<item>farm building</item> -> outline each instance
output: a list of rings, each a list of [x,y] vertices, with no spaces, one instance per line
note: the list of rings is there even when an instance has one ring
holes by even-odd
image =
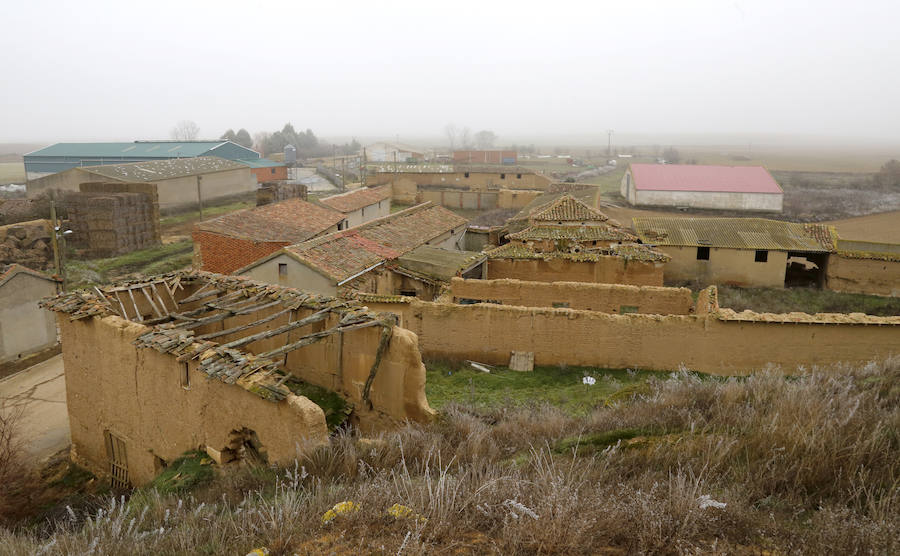
[[[403,144],[386,142],[377,142],[364,147],[366,161],[375,162],[399,162],[404,163],[412,161],[419,161],[424,160],[425,154],[423,150]]]
[[[63,294],[44,303],[44,307],[56,312],[62,340],[73,459],[95,473],[111,479],[114,487],[140,486],[152,480],[162,468],[189,450],[203,450],[218,463],[255,459],[274,465],[290,465],[300,455],[327,443],[329,432],[345,421],[371,434],[410,421],[427,421],[434,415],[424,394],[425,374],[415,334],[398,327],[391,316],[373,314],[358,303],[319,296],[243,279],[201,272],[181,272]]]
[[[81,183],[92,182],[152,183],[156,185],[160,210],[166,210],[182,206],[196,205],[201,197],[203,201],[253,192],[257,189],[257,181],[250,168],[239,162],[213,156],[159,160],[99,166],[77,167],[27,182],[27,195],[32,198],[49,191],[78,191]]]
[[[453,152],[453,162],[456,164],[485,164],[508,165],[514,165],[518,163],[517,152],[513,150],[458,150]]]
[[[40,308],[38,303],[42,298],[56,294],[58,290],[58,282],[49,276],[17,264],[0,266],[0,364],[11,362],[52,347],[57,344],[57,331],[54,317]]]
[[[696,282],[702,284],[778,287],[801,285],[823,287],[830,253],[834,251],[835,232],[829,226],[815,224],[799,224],[759,218],[705,218],[642,217],[633,219],[634,228],[644,244],[651,244],[671,258],[665,269],[666,282]]]
[[[25,154],[24,158],[27,180],[31,180],[77,167],[111,165],[135,162],[213,156],[230,160],[247,160],[261,158],[257,152],[229,141],[136,141],[132,142],[102,143],[59,143]]]
[[[193,234],[196,258],[195,264],[206,271],[228,274],[276,251],[283,247],[346,228],[346,217],[340,212],[299,199],[290,199],[283,201],[234,212],[195,224]]]
[[[390,186],[380,186],[382,187],[362,188],[318,200],[320,204],[344,214],[348,227],[354,227],[371,220],[389,215],[391,206],[391,195]]]
[[[883,243],[839,238],[836,242],[836,252],[829,257],[826,273],[826,286],[829,290],[852,293],[871,294],[900,297],[900,244]]]
[[[631,204],[637,206],[666,206],[747,211],[781,212],[783,204],[783,191],[768,171],[760,166],[669,165],[665,164],[631,164],[622,179],[620,193]]]
[[[251,169],[251,173],[256,177],[257,183],[261,184],[267,182],[281,180],[288,180],[287,166],[283,163],[278,162],[263,158],[256,159],[241,159],[236,161],[247,166]]]
[[[459,251],[466,229],[466,220],[442,207],[425,203],[358,226],[286,247],[235,272],[236,274],[271,283],[276,283],[325,295],[335,295],[352,284],[370,293],[387,294],[398,294],[402,285],[391,279],[379,281],[384,275],[382,267],[421,246],[425,245]]]

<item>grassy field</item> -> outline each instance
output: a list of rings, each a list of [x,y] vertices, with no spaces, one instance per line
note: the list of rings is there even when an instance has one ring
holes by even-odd
[[[23,162],[0,162],[0,185],[11,183],[24,184],[26,178],[24,166]]]
[[[718,297],[720,306],[733,309],[737,311],[750,310],[757,312],[784,313],[796,311],[810,313],[828,312],[843,313],[859,312],[879,316],[900,316],[900,298],[870,295],[842,293],[808,288],[740,288],[725,286],[718,286]]]
[[[580,370],[557,383],[546,373],[503,375],[508,391],[531,392],[530,405],[509,404],[494,393],[497,383],[470,377],[474,396],[487,400],[484,406],[452,401],[461,384],[449,385],[439,416],[429,424],[408,424],[367,438],[337,431],[328,444],[306,451],[287,469],[246,463],[216,466],[202,453],[189,453],[162,472],[156,482],[124,496],[71,497],[51,501],[33,497],[40,487],[10,492],[0,517],[0,554],[245,554],[264,547],[270,555],[309,554],[896,554],[900,548],[900,494],[896,477],[900,476],[900,360],[894,359],[854,369],[821,370],[787,378],[772,370],[748,378],[711,380],[685,373],[645,377],[634,391],[581,413],[553,404],[552,389],[580,376]],[[29,507],[30,500],[42,500],[43,506]]]
[[[148,275],[163,273],[190,266],[193,255],[193,243],[189,240],[180,241],[151,248],[136,251],[116,257],[88,260],[67,260],[66,267],[69,289],[77,289],[93,285],[110,283],[133,273]]]

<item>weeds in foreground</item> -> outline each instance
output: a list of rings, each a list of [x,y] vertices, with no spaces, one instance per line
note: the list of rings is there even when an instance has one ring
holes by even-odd
[[[579,417],[550,406],[475,408],[450,404],[432,425],[411,425],[367,440],[340,432],[329,445],[301,456],[293,468],[238,467],[190,493],[164,495],[150,488],[130,500],[112,499],[99,511],[86,515],[73,511],[47,536],[25,530],[0,532],[0,553],[244,554],[263,545],[280,554],[339,553],[621,554],[630,553],[773,553],[892,554],[900,550],[900,436],[900,357],[854,369],[811,371],[788,379],[773,370],[741,380],[710,381],[683,373],[650,379],[647,390]],[[342,502],[355,509],[323,521],[322,516]],[[388,511],[400,504],[410,512]]]

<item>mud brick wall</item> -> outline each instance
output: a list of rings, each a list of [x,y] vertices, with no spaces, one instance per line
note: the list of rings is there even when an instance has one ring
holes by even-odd
[[[74,232],[69,241],[73,247],[84,250],[87,257],[106,257],[118,255],[160,244],[159,211],[158,199],[155,186],[151,184],[120,184],[86,183],[81,185],[82,191],[71,195],[68,199],[69,228]]]
[[[867,258],[844,256],[837,254],[831,254],[826,269],[826,279],[827,289],[841,292],[871,294],[900,297],[900,261],[890,257],[876,258]]]
[[[15,263],[37,271],[53,271],[53,257],[51,243],[51,228],[49,220],[33,220],[35,221],[22,222],[5,226],[0,226],[0,266]]]

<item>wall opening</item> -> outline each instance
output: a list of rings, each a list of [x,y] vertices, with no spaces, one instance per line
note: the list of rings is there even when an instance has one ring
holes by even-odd
[[[637,313],[639,310],[639,306],[621,305],[619,309],[619,314],[624,314]]]
[[[820,288],[824,287],[828,257],[828,253],[816,253],[788,252],[787,263],[785,274],[785,287],[805,287]]]
[[[127,453],[125,441],[108,430],[107,429],[104,433],[111,485],[115,489],[127,489],[131,487],[128,470],[127,459]]]
[[[182,388],[186,389],[190,389],[191,384],[190,383],[190,373],[189,364],[186,362],[182,364],[180,381]]]
[[[267,451],[260,441],[255,431],[244,427],[239,430],[235,429],[230,432],[226,446],[220,451],[221,459],[220,463],[239,462],[267,463],[268,459]]]
[[[755,262],[762,262],[764,263],[768,261],[768,251],[766,250],[756,250],[755,253]]]
[[[697,247],[696,260],[710,260],[710,248],[701,246]]]
[[[280,279],[288,277],[287,276],[288,272],[286,263],[278,263],[278,275]]]

